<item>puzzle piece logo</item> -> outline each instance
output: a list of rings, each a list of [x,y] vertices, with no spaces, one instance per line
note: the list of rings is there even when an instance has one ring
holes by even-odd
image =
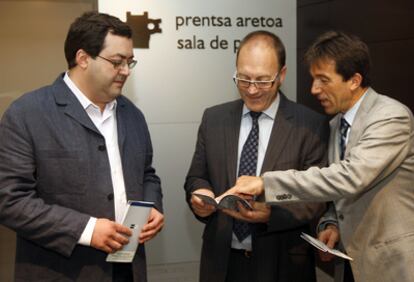
[[[160,27],[161,19],[148,19],[148,12],[144,12],[143,15],[132,15],[131,12],[127,12],[127,19],[126,23],[132,28],[133,34],[133,42],[134,48],[148,49],[149,47],[150,36],[155,33],[161,33],[162,31]]]

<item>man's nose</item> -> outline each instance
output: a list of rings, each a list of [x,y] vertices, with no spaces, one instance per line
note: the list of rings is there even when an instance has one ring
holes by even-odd
[[[126,76],[130,76],[129,75],[131,71],[128,65],[129,64],[123,64],[119,70],[119,73]]]
[[[319,83],[315,80],[313,80],[311,88],[311,94],[314,95],[319,94],[321,90]]]
[[[255,83],[250,83],[250,84],[248,88],[248,90],[247,88],[249,94],[253,94],[258,92],[258,89]]]

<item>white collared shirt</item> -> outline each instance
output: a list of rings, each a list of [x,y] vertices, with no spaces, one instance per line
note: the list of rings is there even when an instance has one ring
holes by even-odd
[[[342,119],[343,117],[347,122],[349,125],[348,132],[347,130],[345,144],[347,144],[349,139],[349,133],[352,127],[353,122],[355,118],[357,112],[362,102],[365,97],[368,90],[360,97],[360,98],[352,107],[352,108],[342,115]]]
[[[94,124],[99,131],[104,137],[107,152],[111,170],[111,175],[114,192],[114,200],[115,216],[116,222],[120,223],[124,214],[127,204],[124,180],[121,160],[118,143],[117,123],[116,110],[117,104],[116,100],[107,103],[103,112],[101,112],[100,108],[89,100],[74,83],[66,73],[63,80],[74,94],[79,101]],[[78,242],[80,244],[90,246],[92,235],[96,222],[96,218],[91,217]]]
[[[259,128],[258,156],[256,172],[256,176],[260,175],[264,159],[270,138],[275,118],[279,107],[280,101],[280,94],[278,94],[273,102],[269,107],[269,108],[262,112],[258,120]],[[252,119],[249,113],[250,111],[244,103],[243,107],[238,146],[237,176],[238,174],[240,158],[244,143],[245,143],[252,127]],[[233,232],[232,239],[232,248],[241,249],[252,250],[251,234],[247,237],[241,242],[239,242],[235,234]]]

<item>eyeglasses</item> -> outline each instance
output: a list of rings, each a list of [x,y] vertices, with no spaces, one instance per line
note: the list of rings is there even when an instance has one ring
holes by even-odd
[[[279,75],[279,72],[277,72],[272,80],[263,81],[261,80],[252,80],[242,79],[237,77],[237,71],[236,71],[233,77],[233,79],[235,83],[238,87],[245,88],[249,88],[252,83],[257,89],[269,89],[272,87]]]
[[[114,60],[108,59],[99,55],[96,56],[98,57],[105,60],[113,65],[114,69],[118,70],[125,67],[126,66],[128,66],[129,69],[133,69],[137,63],[137,61],[135,60],[131,60],[129,61],[125,59],[119,60]]]

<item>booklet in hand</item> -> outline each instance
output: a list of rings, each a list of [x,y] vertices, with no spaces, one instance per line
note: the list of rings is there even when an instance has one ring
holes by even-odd
[[[253,210],[252,206],[251,205],[247,200],[240,197],[239,196],[230,194],[225,196],[219,201],[216,200],[216,199],[206,195],[195,193],[191,193],[195,196],[201,199],[207,204],[211,205],[217,208],[218,209],[228,209],[238,211],[238,203],[240,202],[243,206],[245,208],[249,210]]]
[[[321,241],[307,234],[302,232],[300,236],[306,241],[318,249],[324,252],[327,252],[336,256],[340,257],[344,259],[350,260],[352,261],[353,259],[345,254],[336,249],[333,249],[329,247]]]
[[[106,261],[109,262],[115,262],[130,263],[133,259],[139,243],[138,239],[142,228],[148,221],[149,215],[151,210],[154,206],[154,202],[132,201],[128,201],[128,205],[123,218],[122,223],[123,225],[128,227],[132,230],[132,234],[129,238],[129,243],[125,245],[119,250],[114,253],[108,254]]]

